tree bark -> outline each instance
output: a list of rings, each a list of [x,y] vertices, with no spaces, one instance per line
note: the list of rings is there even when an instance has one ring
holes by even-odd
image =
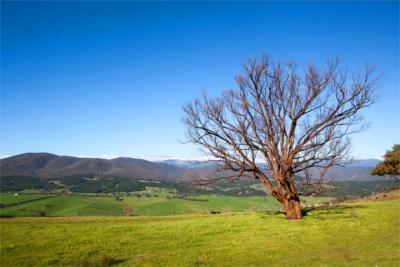
[[[286,219],[302,219],[302,215],[301,211],[300,200],[298,196],[296,196],[286,199],[285,200],[283,204],[284,204],[284,208],[286,212]]]

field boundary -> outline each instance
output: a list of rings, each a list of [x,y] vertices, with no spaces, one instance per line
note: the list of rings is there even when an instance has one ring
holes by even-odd
[[[22,201],[21,202],[5,204],[1,203],[0,209],[1,208],[6,208],[10,207],[24,204],[33,202],[46,199],[52,198],[56,197],[56,195],[52,195],[50,196],[46,196],[38,198]]]

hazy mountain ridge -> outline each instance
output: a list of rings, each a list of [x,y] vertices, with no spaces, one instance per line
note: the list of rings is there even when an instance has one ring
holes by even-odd
[[[344,167],[340,166],[335,166],[330,169],[327,174],[326,178],[339,181],[355,181],[359,180],[366,181],[380,180],[383,178],[381,177],[371,175],[371,169],[380,161],[376,159],[360,159],[358,160],[353,160],[345,164]],[[215,161],[195,161],[173,160],[165,160],[160,162],[166,163],[177,166],[189,169],[193,169],[195,168],[202,169],[209,168],[213,166],[218,163]],[[314,178],[317,178],[319,173],[318,169],[314,169],[312,172]],[[267,169],[267,165],[261,162],[260,166]]]
[[[101,177],[114,176],[147,179],[154,179],[172,181],[177,182],[187,180],[187,173],[191,170],[195,169],[200,170],[212,170],[216,163],[215,161],[205,161],[167,160],[155,162],[139,159],[125,157],[121,157],[112,159],[90,158],[81,158],[69,156],[60,156],[48,153],[25,153],[0,160],[0,176],[33,176],[47,179],[50,178],[89,174]],[[343,167],[335,166],[328,173],[328,178],[334,180],[350,181],[359,180],[368,181],[381,179],[381,177],[372,176],[370,173],[371,168],[380,161],[373,159],[367,159],[365,160],[355,160]]]
[[[212,167],[218,162],[211,160],[191,160],[173,159],[167,159],[169,160],[156,161],[156,162],[169,164],[172,165],[183,168],[187,169],[200,168],[205,168]]]

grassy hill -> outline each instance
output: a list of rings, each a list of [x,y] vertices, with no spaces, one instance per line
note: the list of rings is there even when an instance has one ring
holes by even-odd
[[[135,215],[169,215],[195,213],[207,213],[209,209],[213,209],[222,212],[279,210],[281,206],[274,198],[269,196],[261,197],[237,197],[227,196],[205,195],[193,196],[186,198],[182,198],[170,197],[161,193],[156,197],[134,197],[130,196],[117,199],[111,196],[79,195],[62,196],[52,195],[22,195],[24,194],[17,195],[6,193],[0,193],[0,203],[7,203],[5,207],[0,209],[0,215],[5,216],[108,216],[112,215],[116,216]],[[314,204],[331,199],[329,198],[304,197],[303,202],[307,204]]]
[[[17,218],[1,219],[1,266],[156,266],[399,266],[400,241],[399,190],[381,199],[390,199],[382,201],[363,200],[309,211],[304,220],[292,221],[285,220],[282,213],[260,212],[232,213],[214,215],[187,215],[152,217],[55,217]]]

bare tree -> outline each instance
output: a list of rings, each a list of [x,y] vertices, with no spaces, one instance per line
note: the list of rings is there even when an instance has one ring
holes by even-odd
[[[321,168],[321,176],[325,176],[327,168],[343,162],[349,151],[349,139],[347,135],[367,129],[359,114],[360,110],[371,105],[374,101],[373,92],[377,80],[371,78],[371,69],[367,67],[364,71],[355,73],[348,79],[349,74],[338,70],[338,60],[328,62],[325,70],[310,64],[302,74],[293,63],[281,64],[272,62],[268,56],[263,56],[261,60],[251,59],[244,65],[245,73],[235,77],[238,88],[225,91],[221,97],[209,98],[205,95],[201,98],[195,100],[184,107],[185,117],[184,121],[187,127],[189,141],[199,145],[223,165],[223,170],[230,170],[229,177],[240,177],[247,176],[260,180],[274,197],[283,204],[287,219],[297,219],[302,218],[296,174],[305,176],[310,168]],[[211,181],[229,176],[209,177]]]

